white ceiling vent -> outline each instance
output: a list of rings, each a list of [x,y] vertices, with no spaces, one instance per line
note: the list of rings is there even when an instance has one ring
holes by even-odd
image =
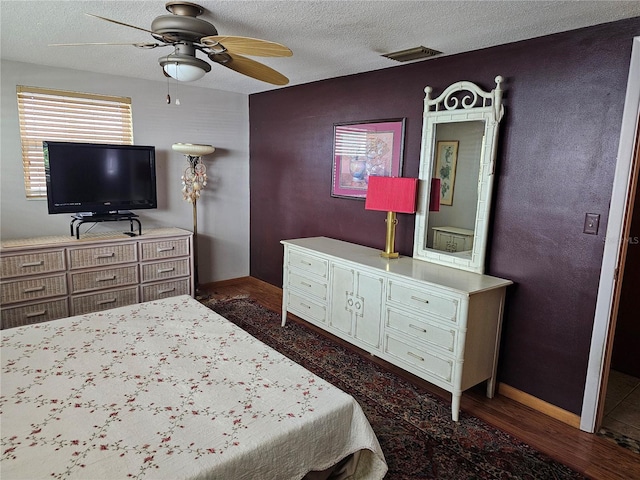
[[[426,58],[441,54],[442,52],[429,48],[422,46],[412,48],[395,52],[384,54],[381,56],[400,62],[404,62]]]

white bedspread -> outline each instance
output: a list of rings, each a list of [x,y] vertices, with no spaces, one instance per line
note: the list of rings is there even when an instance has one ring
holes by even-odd
[[[115,479],[137,478],[246,480],[281,480],[302,478],[308,471],[325,469],[352,453],[362,450],[354,478],[382,479],[387,469],[379,444],[364,414],[354,399],[264,344],[186,295],[102,312],[2,331],[2,362],[0,408],[2,451],[0,475],[3,480],[48,478]]]

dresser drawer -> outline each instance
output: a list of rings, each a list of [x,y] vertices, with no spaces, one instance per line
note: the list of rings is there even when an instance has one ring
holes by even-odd
[[[138,286],[123,289],[71,297],[71,305],[73,315],[79,315],[108,309],[138,303]]]
[[[327,278],[328,266],[328,261],[324,259],[308,255],[294,251],[290,251],[289,256],[289,266],[319,276],[323,278]]]
[[[184,278],[171,281],[154,284],[143,285],[141,289],[142,291],[142,300],[143,302],[161,299],[174,296],[190,294],[190,278]]]
[[[457,319],[458,301],[449,297],[444,296],[436,292],[414,288],[409,285],[389,280],[388,301],[403,306],[417,309],[424,312],[428,312],[452,321],[456,323]]]
[[[299,275],[293,272],[289,271],[288,276],[288,284],[289,288],[293,288],[305,293],[316,297],[323,300],[327,300],[327,284],[315,281],[307,277]]]
[[[32,278],[21,280],[17,280],[1,283],[1,305],[21,302],[29,300],[52,297],[67,294],[66,277],[65,273],[52,276]]]
[[[424,372],[445,382],[450,383],[452,379],[453,369],[453,360],[443,356],[439,356],[430,351],[426,348],[421,347],[409,343],[392,335],[386,334],[385,343],[385,353],[402,361],[403,363],[411,365]]]
[[[65,269],[64,250],[56,250],[52,251],[4,256],[0,259],[1,266],[2,278],[31,275],[32,274],[43,274],[64,271]]]
[[[454,352],[456,346],[457,330],[452,328],[448,328],[424,320],[393,309],[387,309],[386,326],[397,331],[409,336],[417,341],[423,342],[426,344],[438,347],[443,349],[450,353]]]
[[[304,319],[310,319],[317,322],[326,323],[327,319],[327,307],[308,300],[293,293],[289,292],[287,299],[287,310],[299,316]]]
[[[133,262],[137,261],[136,244],[134,242],[123,244],[113,244],[99,247],[81,248],[73,248],[68,251],[69,257],[70,269],[75,269],[109,265],[113,264]]]
[[[6,308],[1,310],[1,325],[2,329],[17,327],[62,318],[69,317],[68,303],[66,298],[42,302],[34,303],[29,305]]]
[[[188,258],[183,259],[143,264],[141,268],[142,276],[142,282],[144,283],[182,276],[188,276],[190,273],[190,263]]]
[[[189,240],[185,238],[186,239],[175,239],[158,241],[146,242],[141,242],[141,259],[142,261],[159,259],[171,257],[185,256],[189,255]]]
[[[85,272],[78,272],[70,273],[71,285],[71,294],[99,289],[138,284],[138,269],[137,265],[132,265],[115,268],[96,270]]]

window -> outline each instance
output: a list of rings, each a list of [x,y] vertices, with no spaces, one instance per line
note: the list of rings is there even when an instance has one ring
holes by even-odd
[[[133,144],[131,99],[126,97],[118,97],[63,91],[32,87],[17,86],[17,94],[26,198],[46,198],[46,183],[42,141],[60,141],[117,144]]]

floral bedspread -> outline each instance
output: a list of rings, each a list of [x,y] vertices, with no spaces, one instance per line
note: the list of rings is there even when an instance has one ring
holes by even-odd
[[[1,331],[1,355],[2,359],[0,409],[2,451],[0,475],[3,479],[71,478],[92,479],[216,479],[225,480],[300,479],[309,471],[326,469],[352,453],[361,451],[354,478],[382,478],[387,470],[377,439],[356,400],[299,366],[190,297],[180,296],[101,312]]]

